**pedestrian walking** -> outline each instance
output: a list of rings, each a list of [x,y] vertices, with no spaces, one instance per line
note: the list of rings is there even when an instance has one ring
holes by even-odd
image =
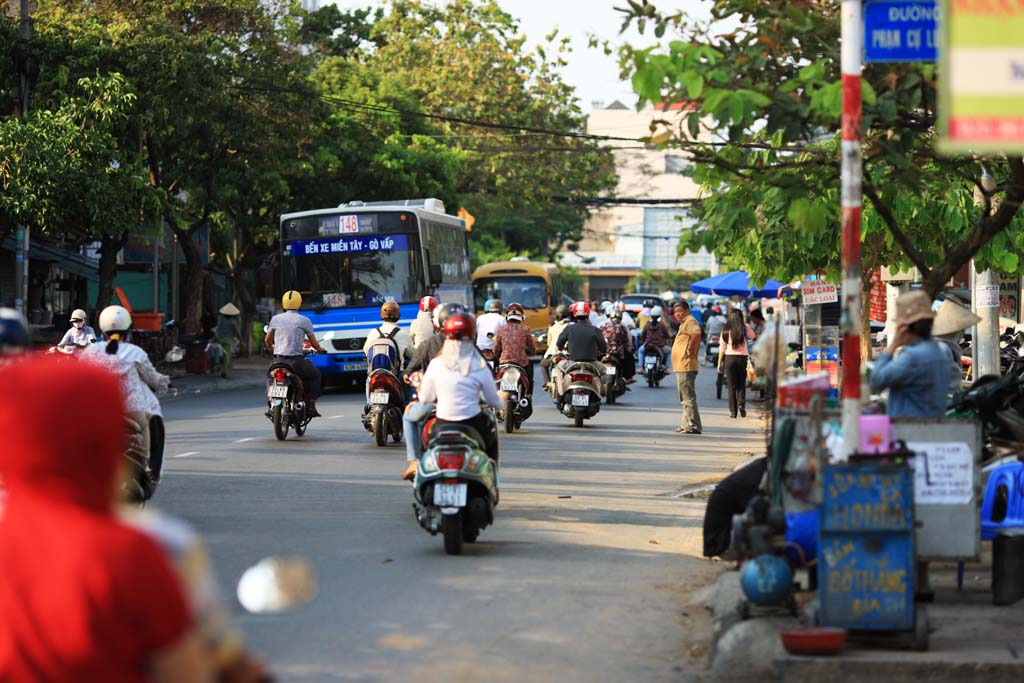
[[[747,379],[747,369],[749,356],[748,341],[755,339],[755,332],[745,323],[742,311],[738,309],[731,309],[726,326],[722,333],[718,362],[718,372],[724,372],[727,381],[728,403],[731,418],[736,418],[738,413],[741,417],[745,417],[745,394]]]
[[[672,348],[671,363],[676,376],[680,402],[683,406],[681,426],[675,429],[675,433],[696,434],[702,433],[702,426],[697,403],[695,384],[699,366],[698,357],[701,338],[701,328],[690,312],[689,304],[684,300],[675,305],[673,316],[679,326]]]

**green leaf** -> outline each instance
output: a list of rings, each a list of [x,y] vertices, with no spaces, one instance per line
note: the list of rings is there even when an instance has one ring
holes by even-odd
[[[688,72],[684,76],[687,91],[687,95],[691,101],[697,100],[703,92],[704,84],[704,79],[702,75],[698,73]]]
[[[692,138],[695,139],[699,136],[700,130],[700,112],[693,112],[687,116],[687,120],[688,130]]]
[[[862,100],[863,104],[871,106],[875,105],[877,100],[876,93],[868,80],[862,79],[861,83],[862,87]]]

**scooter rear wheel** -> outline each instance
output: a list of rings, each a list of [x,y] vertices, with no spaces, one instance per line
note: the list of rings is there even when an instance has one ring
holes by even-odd
[[[574,412],[574,426],[578,428],[583,426],[584,420],[584,414],[582,408],[576,408]]]
[[[278,405],[273,407],[273,422],[275,435],[278,440],[285,440],[287,437],[289,426],[283,414],[283,405]]]
[[[512,399],[505,400],[504,413],[504,430],[506,434],[513,434],[515,427],[515,418],[514,416],[515,404]]]
[[[379,411],[374,415],[373,424],[373,432],[375,443],[378,447],[382,447],[386,446],[388,433],[387,432],[386,417],[384,411]]]
[[[464,537],[463,536],[463,514],[461,511],[453,515],[443,515],[441,521],[441,529],[443,536],[446,553],[450,555],[461,555],[463,550]]]

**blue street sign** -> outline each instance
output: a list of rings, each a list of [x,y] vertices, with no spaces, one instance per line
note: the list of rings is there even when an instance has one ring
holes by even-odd
[[[864,4],[864,63],[891,62],[935,62],[937,47],[939,7],[935,0],[870,0]]]

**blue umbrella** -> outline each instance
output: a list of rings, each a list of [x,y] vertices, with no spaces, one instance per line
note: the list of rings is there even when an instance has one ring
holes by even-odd
[[[780,290],[789,286],[773,279],[768,280],[760,287],[755,286],[751,281],[748,273],[744,271],[734,271],[707,278],[691,285],[691,291],[700,294],[712,294],[726,296],[744,296],[750,298],[773,298],[779,296]]]

